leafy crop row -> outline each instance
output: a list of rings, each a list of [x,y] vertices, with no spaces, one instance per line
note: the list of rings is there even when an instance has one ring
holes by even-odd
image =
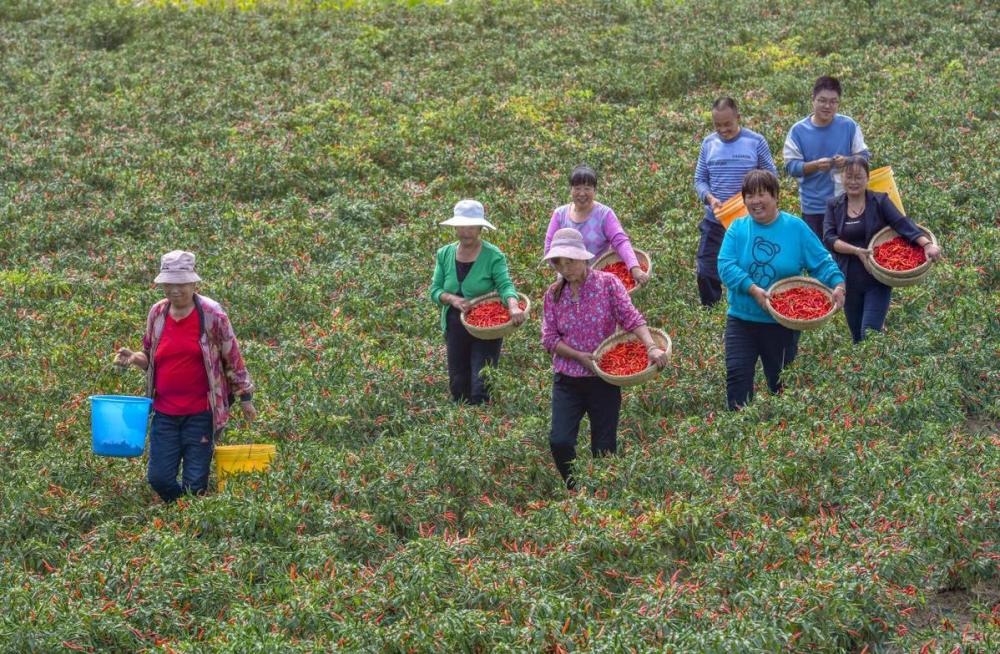
[[[0,648],[18,652],[609,651],[997,651],[1000,463],[1000,278],[995,159],[1000,101],[997,8],[982,2],[430,2],[114,2],[9,0],[0,9]],[[808,111],[809,82],[820,73],[838,75],[846,87],[842,110],[862,124],[876,164],[893,166],[907,209],[939,235],[947,258],[921,287],[897,290],[885,333],[853,347],[842,319],[805,336],[781,397],[762,394],[742,413],[724,412],[723,308],[700,310],[692,272],[699,210],[690,183],[711,100],[724,92],[739,99],[744,121],[778,149],[789,126]],[[673,370],[625,395],[619,457],[582,461],[579,493],[567,496],[547,454],[549,363],[538,343],[537,320],[506,340],[490,408],[457,407],[447,402],[444,346],[427,292],[434,250],[452,236],[436,224],[462,196],[483,200],[520,289],[538,301],[551,278],[539,259],[546,218],[566,196],[566,172],[583,160],[600,170],[599,199],[617,210],[637,246],[654,254],[656,274],[640,298],[648,320],[672,333]],[[159,254],[176,247],[197,251],[204,292],[227,306],[260,391],[258,424],[234,423],[227,442],[276,441],[280,452],[271,473],[227,484],[225,492],[167,508],[153,499],[140,461],[101,459],[90,455],[88,394],[141,392],[141,377],[112,371],[110,352],[139,341]],[[969,592],[962,616],[918,622],[945,590]],[[781,207],[797,210],[794,182],[783,178]]]

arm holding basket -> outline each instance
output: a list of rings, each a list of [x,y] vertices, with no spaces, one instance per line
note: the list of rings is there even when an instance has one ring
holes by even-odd
[[[804,221],[796,223],[802,232],[800,236],[803,261],[803,267],[809,271],[810,275],[816,278],[824,284],[833,288],[833,302],[836,309],[842,308],[846,297],[846,288],[844,275],[826,248]]]
[[[875,204],[884,221],[899,234],[913,244],[922,247],[928,259],[936,262],[942,258],[941,249],[930,240],[916,225],[910,218],[902,214],[885,193],[876,196]]]
[[[493,261],[492,270],[492,275],[495,287],[503,303],[505,303],[511,315],[512,322],[516,325],[521,325],[527,320],[527,314],[519,307],[517,291],[510,277],[506,256],[500,253]]]
[[[651,361],[658,367],[662,369],[669,361],[667,354],[654,341],[643,316],[635,307],[626,289],[618,278],[609,275],[608,281],[611,285],[610,293],[612,300],[612,307],[616,320],[623,330],[634,334],[643,344]]]
[[[642,285],[648,282],[649,274],[642,270],[629,238],[613,210],[608,207],[608,212],[603,224],[605,237],[618,255],[628,268],[637,285]]]

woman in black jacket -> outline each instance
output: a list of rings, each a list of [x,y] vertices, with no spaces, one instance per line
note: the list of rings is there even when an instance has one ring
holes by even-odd
[[[823,223],[823,242],[833,255],[846,278],[847,293],[844,308],[845,315],[854,343],[864,340],[866,329],[882,330],[891,299],[891,289],[874,278],[864,266],[862,259],[869,254],[868,246],[873,236],[887,225],[911,243],[923,247],[926,256],[933,261],[941,258],[941,250],[922,233],[912,220],[902,214],[885,193],[868,190],[869,166],[864,158],[855,156],[848,159],[843,170],[844,194],[828,200]]]

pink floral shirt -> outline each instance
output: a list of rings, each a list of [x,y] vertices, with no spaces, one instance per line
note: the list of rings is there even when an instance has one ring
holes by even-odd
[[[618,327],[627,332],[646,324],[642,315],[634,306],[622,282],[613,274],[590,270],[579,292],[579,300],[575,299],[568,284],[563,286],[560,300],[556,302],[554,289],[550,287],[545,296],[542,329],[542,343],[544,348],[553,354],[553,371],[574,377],[594,376],[592,372],[576,361],[554,354],[558,342],[564,342],[574,349],[585,352],[593,352],[602,341],[615,332]]]
[[[218,303],[204,295],[195,295],[196,311],[201,311],[203,318],[203,331],[199,340],[209,382],[209,405],[213,415],[214,426],[216,433],[224,427],[229,417],[228,400],[230,392],[240,396],[253,392],[254,387],[246,368],[228,316]],[[147,396],[154,397],[155,392],[154,354],[162,336],[170,301],[164,299],[153,305],[148,315],[143,341],[143,350],[149,361],[147,372]]]

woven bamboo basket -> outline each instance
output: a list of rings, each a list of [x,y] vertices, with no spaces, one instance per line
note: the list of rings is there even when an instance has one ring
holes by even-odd
[[[789,318],[779,313],[773,308],[769,298],[766,304],[768,313],[780,324],[790,329],[798,331],[817,329],[830,321],[836,312],[836,308],[832,308],[826,315],[812,320],[802,320]],[[817,280],[809,277],[801,276],[793,276],[774,282],[768,292],[772,295],[795,288],[806,287],[818,289],[833,303],[833,295],[832,290]]]
[[[499,294],[495,291],[472,299],[469,303],[468,309],[460,314],[461,323],[473,337],[483,340],[494,340],[502,338],[514,332],[518,326],[511,320],[501,325],[486,328],[473,326],[466,322],[466,312],[482,302],[499,301]],[[530,318],[531,303],[530,298],[522,293],[518,293],[518,299],[526,304],[524,310]]]
[[[595,366],[598,375],[605,381],[615,386],[626,387],[640,384],[649,381],[654,378],[660,373],[660,369],[654,364],[650,363],[645,370],[626,376],[610,375],[601,370],[599,366]],[[611,348],[621,343],[639,339],[632,332],[616,332],[601,343],[594,352],[595,362],[599,362],[601,357]],[[648,328],[651,335],[656,345],[665,351],[669,358],[672,354],[672,343],[668,334],[664,330],[653,328]]]
[[[623,261],[613,249],[607,251],[595,259],[592,268],[596,270],[601,270],[608,265]],[[645,265],[645,272],[652,275],[653,266],[651,258],[647,252],[637,249],[633,249],[641,268]],[[627,291],[630,295],[641,288],[637,285]]]
[[[901,287],[910,286],[920,283],[930,270],[932,263],[930,258],[922,264],[912,269],[904,271],[894,271],[883,267],[875,261],[873,254],[868,254],[862,260],[866,268],[873,277],[885,285],[892,287]],[[896,231],[887,226],[874,235],[868,247],[869,251],[899,235]],[[938,245],[937,237],[928,229],[917,223],[918,228],[930,239],[933,244]]]

